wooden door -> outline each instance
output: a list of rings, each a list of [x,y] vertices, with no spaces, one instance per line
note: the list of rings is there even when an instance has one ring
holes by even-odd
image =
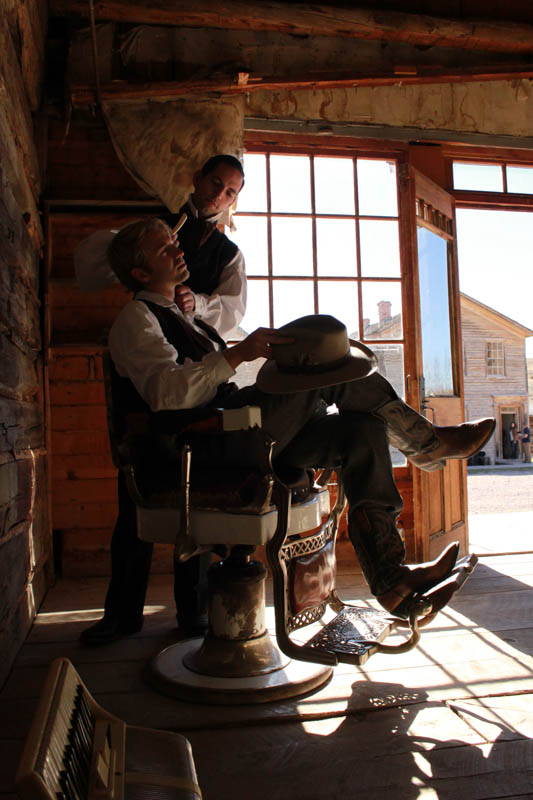
[[[458,276],[455,231],[454,201],[450,195],[414,168],[410,168],[410,189],[413,265],[412,287],[415,337],[412,362],[414,372],[411,376],[411,393],[416,406],[437,426],[456,425],[464,420],[464,402]],[[450,541],[460,540],[462,553],[468,549],[466,475],[466,461],[450,460],[443,470],[430,473],[413,468],[416,553],[417,560],[432,558]]]

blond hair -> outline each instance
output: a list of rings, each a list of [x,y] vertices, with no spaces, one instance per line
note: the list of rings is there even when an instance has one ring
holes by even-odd
[[[143,284],[131,274],[133,269],[138,268],[150,273],[151,271],[142,248],[142,241],[147,234],[158,228],[171,232],[167,224],[160,219],[152,217],[130,223],[122,228],[114,237],[107,249],[107,257],[112,268],[121,283],[127,288],[135,292],[143,288]]]

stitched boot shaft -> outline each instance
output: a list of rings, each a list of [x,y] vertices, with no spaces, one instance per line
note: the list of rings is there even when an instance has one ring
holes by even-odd
[[[387,436],[389,443],[398,448],[409,461],[425,471],[434,471],[444,468],[447,459],[467,459],[484,446],[495,431],[495,418],[484,418],[451,426],[438,427],[400,400],[395,400],[382,405],[375,413],[387,423]]]
[[[436,436],[434,427],[430,421],[399,399],[388,402],[374,413],[387,423],[387,437],[390,444],[399,450],[407,457],[430,452],[438,447],[439,442]]]
[[[380,508],[367,505],[354,509],[350,508],[348,514],[348,530],[350,539],[356,552],[362,572],[373,594],[377,596],[389,591],[401,580],[403,574],[402,567],[405,557],[405,550],[403,542],[395,523],[395,514]]]

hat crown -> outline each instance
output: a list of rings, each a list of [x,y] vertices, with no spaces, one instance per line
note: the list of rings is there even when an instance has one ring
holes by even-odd
[[[261,390],[271,393],[282,393],[303,391],[325,387],[366,377],[373,373],[377,367],[377,359],[370,349],[361,343],[350,340],[345,325],[333,316],[317,314],[299,318],[279,328],[278,333],[294,340],[281,344],[271,344],[272,357],[263,364],[257,376],[257,385]]]
[[[280,333],[294,338],[294,342],[272,345],[272,356],[280,370],[286,370],[306,373],[318,368],[325,369],[338,366],[349,357],[350,349],[346,326],[337,319],[328,315],[312,315],[298,319],[278,329]]]

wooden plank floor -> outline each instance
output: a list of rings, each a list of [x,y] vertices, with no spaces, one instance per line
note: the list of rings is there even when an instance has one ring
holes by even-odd
[[[49,662],[58,655],[70,658],[99,703],[128,722],[179,731],[190,738],[205,800],[311,800],[445,798],[476,800],[487,798],[533,798],[533,553],[485,557],[456,599],[425,630],[419,647],[405,655],[374,655],[363,668],[338,666],[330,683],[315,694],[296,700],[252,706],[213,706],[185,703],[159,695],[142,682],[142,669],[147,659],[177,639],[170,576],[153,576],[149,590],[146,623],[141,634],[102,648],[85,648],[77,642],[80,631],[100,615],[107,579],[62,580],[50,591],[0,697],[0,800],[15,800],[13,777]],[[371,602],[361,577],[345,565],[338,579],[342,598]],[[271,627],[274,618],[269,607],[266,620]]]

